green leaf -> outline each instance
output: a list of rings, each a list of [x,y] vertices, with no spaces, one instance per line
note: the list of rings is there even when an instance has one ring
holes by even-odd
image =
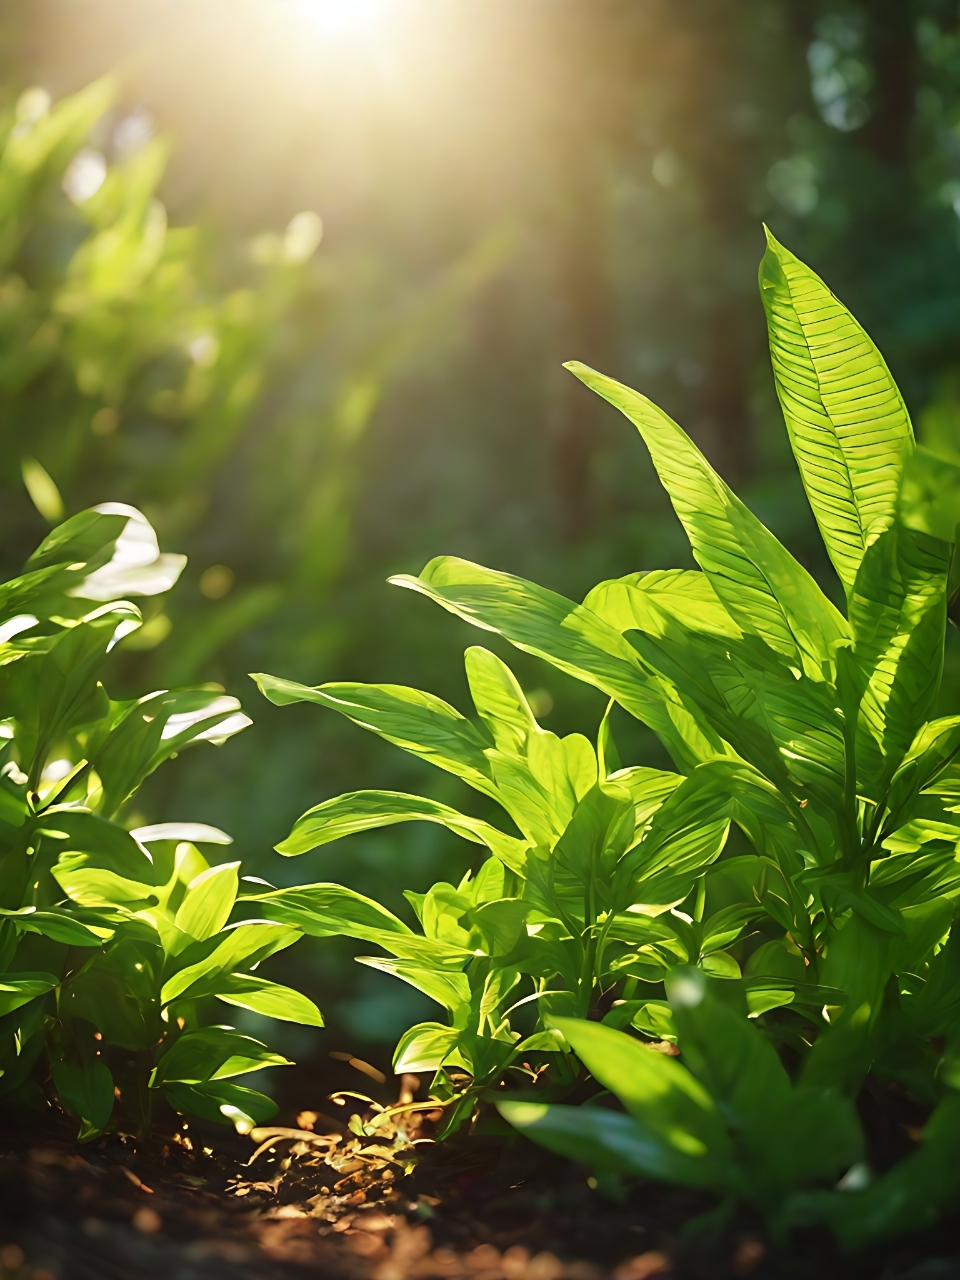
[[[397,917],[373,900],[338,884],[319,883],[245,896],[240,901],[257,902],[267,916],[316,937],[336,936],[341,935],[376,941],[389,933],[414,937],[411,930]]]
[[[448,1009],[452,1014],[470,1002],[470,986],[466,975],[456,971],[427,968],[403,959],[357,956],[357,962],[399,978]]]
[[[253,964],[293,944],[302,936],[298,930],[287,925],[264,921],[247,921],[231,927],[210,939],[192,944],[176,957],[177,971],[163,983],[161,1001],[163,1006],[180,997],[195,999],[208,994],[215,994],[220,977],[241,967],[248,968]]]
[[[98,1045],[89,1026],[82,1023],[47,1019],[51,1071],[59,1099],[68,1111],[80,1121],[79,1141],[86,1141],[98,1136],[110,1120],[114,1103],[114,1085],[110,1071],[99,1054]]]
[[[113,931],[100,927],[96,930],[60,909],[39,911],[31,906],[17,911],[0,910],[0,916],[12,917],[21,931],[36,933],[69,946],[98,947]]]
[[[649,1132],[655,1134],[669,1147],[685,1156],[723,1161],[730,1156],[730,1146],[721,1115],[709,1094],[687,1069],[674,1059],[652,1050],[628,1035],[599,1023],[563,1018],[550,1020],[597,1081],[616,1095],[630,1114]]]
[[[817,1039],[804,1064],[801,1079],[804,1084],[835,1090],[854,1096],[870,1066],[875,1048],[874,1033],[882,1006],[884,988],[895,964],[896,953],[891,944],[891,934],[876,927],[861,914],[854,912],[840,927],[833,929],[828,937],[827,954],[819,974],[821,983],[841,989],[848,997],[843,1011]]]
[[[850,594],[850,619],[855,635],[854,655],[865,686],[860,706],[857,752],[861,786],[877,800],[937,702],[942,671],[949,557],[947,545],[896,524],[874,540],[865,553]]]
[[[666,986],[684,1060],[716,1101],[741,1125],[790,1089],[789,1079],[771,1043],[737,1011],[711,994],[703,975],[693,969],[677,969],[668,977]]]
[[[738,638],[743,634],[718,596],[707,573],[689,570],[657,570],[628,575],[622,578],[603,582],[591,590],[582,603],[620,633],[637,628],[654,636],[666,635],[670,620],[678,622],[687,630],[721,637]]]
[[[223,1002],[253,1011],[264,1016],[309,1026],[323,1027],[324,1023],[322,1015],[314,1003],[298,991],[253,975],[243,974],[232,974],[225,977],[215,994]]]
[[[471,723],[451,706],[433,695],[403,686],[336,683],[314,688],[262,674],[252,676],[265,696],[277,705],[308,701],[336,710],[362,727],[369,729],[397,746],[461,778],[485,794],[494,795],[489,763],[484,754],[489,745]]]
[[[641,1124],[633,1117],[596,1107],[554,1105],[495,1099],[499,1113],[526,1137],[555,1153],[602,1171],[639,1175],[695,1187],[715,1187],[731,1190],[737,1187],[736,1170],[706,1156],[690,1155],[673,1144],[658,1131]]]
[[[162,956],[158,945],[122,937],[104,950],[94,953],[79,970],[64,981],[59,1000],[60,1017],[82,1018],[97,1028],[108,1043],[138,1052],[150,1050],[159,1040],[163,1029],[157,992]]]
[[[19,1008],[40,996],[44,995],[58,985],[59,979],[53,974],[42,972],[25,973],[21,972],[15,976],[9,973],[0,976],[0,1017]]]
[[[379,791],[359,791],[345,794],[325,802],[309,810],[298,819],[288,837],[274,848],[285,856],[298,855],[354,833],[409,821],[426,821],[439,824],[465,839],[485,846],[513,870],[522,870],[525,843],[500,831],[483,820],[470,817],[436,801],[399,792]]]
[[[164,1086],[164,1095],[174,1110],[183,1113],[197,1115],[207,1120],[223,1124],[232,1124],[238,1111],[255,1125],[264,1125],[278,1113],[279,1107],[272,1099],[261,1093],[223,1080],[212,1083],[193,1085],[173,1083]]]
[[[449,611],[476,626],[500,633],[518,648],[549,661],[559,669],[602,690],[661,736],[677,763],[689,768],[701,760],[730,753],[720,738],[705,721],[694,703],[643,665],[634,647],[590,610],[524,580],[451,557],[441,557],[429,562],[418,579],[402,575],[390,579],[391,583],[423,593]]]
[[[960,521],[960,464],[954,460],[945,459],[932,450],[920,445],[908,459],[904,468],[900,497],[900,513],[903,524],[910,528],[929,535],[948,543],[955,542],[957,526]]]
[[[821,1212],[846,1249],[852,1249],[908,1231],[915,1231],[935,1222],[941,1210],[954,1203],[960,1190],[960,1165],[956,1158],[960,1135],[960,1097],[951,1091],[933,1113],[923,1131],[921,1145],[864,1191],[842,1191],[820,1199]]]
[[[774,376],[790,439],[810,502],[829,554],[846,589],[851,589],[866,550],[894,521],[903,466],[913,449],[913,432],[904,402],[880,353],[859,324],[819,278],[767,232],[767,249],[760,268],[760,287],[767,318]]]
[[[683,430],[644,396],[576,361],[564,366],[626,415],[640,431],[662,482],[689,537],[693,553],[727,611],[744,632],[760,636],[774,650],[799,664],[815,680],[828,676],[837,644],[850,636],[846,622],[808,574],[719,477]]]
[[[393,1067],[396,1074],[425,1072],[438,1070],[456,1046],[460,1034],[456,1029],[437,1023],[416,1024],[405,1032],[398,1043],[394,1054]]]
[[[62,518],[64,511],[63,500],[55,483],[43,466],[33,457],[23,457],[21,465],[23,481],[31,500],[39,513],[49,523],[53,524]]]
[[[235,903],[239,885],[238,877],[239,861],[217,865],[203,871],[188,883],[186,894],[175,916],[175,926],[194,939],[204,940],[220,932],[228,919]]]
[[[96,742],[91,753],[91,765],[100,779],[103,790],[102,808],[105,815],[112,816],[140,785],[163,761],[193,743],[211,741],[218,745],[253,722],[240,712],[238,699],[202,689],[185,689],[152,694],[129,706],[101,740]]]
[[[671,903],[685,898],[697,873],[716,860],[725,845],[732,809],[731,785],[738,771],[731,761],[711,761],[698,767],[673,791],[656,811],[643,838],[623,859],[617,869],[613,892],[614,900],[619,903]]]
[[[172,1083],[196,1085],[237,1076],[269,1066],[292,1065],[286,1058],[270,1051],[261,1042],[225,1027],[206,1027],[184,1032],[163,1055],[151,1076],[150,1088],[164,1087]]]
[[[101,503],[90,512],[103,516],[123,518],[124,523],[113,545],[111,559],[85,574],[82,582],[70,592],[81,599],[106,602],[134,595],[151,596],[169,591],[176,583],[186,563],[186,556],[160,553],[156,535],[150,523],[137,509],[122,503]],[[54,531],[28,563],[40,565],[49,554],[48,543],[59,534],[56,553],[62,556],[76,535],[66,539],[62,535],[72,523],[68,521],[59,529]],[[92,525],[80,537],[89,538],[94,529]]]

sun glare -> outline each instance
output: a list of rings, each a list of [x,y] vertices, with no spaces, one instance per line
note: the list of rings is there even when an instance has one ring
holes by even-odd
[[[321,35],[348,40],[379,40],[384,33],[384,27],[391,16],[390,11],[392,6],[385,0],[291,0],[292,9]]]

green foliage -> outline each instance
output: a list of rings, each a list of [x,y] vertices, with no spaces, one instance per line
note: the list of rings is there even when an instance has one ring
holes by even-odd
[[[141,611],[124,596],[155,596],[175,584],[185,557],[160,554],[154,530],[139,511],[110,502],[74,516],[51,532],[28,562],[24,574],[0,587],[0,1103],[30,1103],[44,1085],[79,1122],[81,1140],[99,1135],[111,1120],[117,1095],[127,1119],[149,1127],[154,1096],[161,1096],[177,1110],[252,1126],[277,1110],[267,1096],[227,1082],[238,1076],[287,1061],[264,1045],[210,1019],[226,1005],[319,1027],[321,1014],[306,996],[251,972],[261,960],[295,942],[302,933],[285,922],[233,918],[239,889],[237,861],[211,865],[204,854],[231,843],[229,835],[198,823],[167,823],[128,831],[118,817],[146,777],[168,758],[200,741],[220,745],[251,722],[218,687],[160,691],[135,700],[113,701],[104,686],[105,671],[118,642],[141,626]]]
[[[633,1173],[713,1190],[729,1201],[742,1197],[770,1214],[780,1209],[789,1191],[812,1180],[834,1178],[862,1156],[862,1138],[855,1109],[846,1098],[808,1085],[793,1085],[769,1040],[743,1016],[745,1012],[709,990],[701,971],[676,969],[666,982],[683,1062],[656,1051],[619,1031],[595,1023],[560,1019],[557,1025],[590,1074],[623,1103],[627,1116],[601,1108],[498,1101],[498,1110],[521,1132],[560,1154],[591,1164],[604,1174]]]
[[[771,237],[760,273],[777,387],[808,496],[847,599],[845,615],[728,487],[681,429],[643,396],[578,363],[568,367],[637,425],[701,570],[636,574],[597,586],[581,606],[521,579],[448,557],[396,582],[604,692],[611,700],[594,746],[577,733],[561,738],[541,728],[510,669],[486,649],[468,649],[465,666],[479,725],[435,697],[406,687],[332,684],[312,689],[264,675],[255,678],[272,702],[310,701],[330,708],[460,779],[504,810],[511,832],[415,796],[359,791],[324,803],[301,818],[279,851],[294,855],[363,829],[420,819],[440,824],[491,852],[478,873],[410,895],[422,931],[380,927],[334,905],[323,928],[377,943],[388,955],[361,960],[410,983],[446,1009],[447,1022],[414,1026],[397,1047],[396,1070],[432,1070],[451,1130],[510,1068],[536,1082],[535,1100],[504,1104],[502,1114],[545,1145],[609,1171],[667,1178],[751,1201],[782,1227],[802,1212],[826,1218],[848,1243],[902,1228],[911,1215],[891,1208],[914,1177],[910,1203],[942,1204],[954,1190],[940,1178],[954,1113],[952,1064],[960,1036],[952,927],[960,885],[957,869],[960,719],[936,718],[954,545],[923,531],[907,484],[914,439],[901,397],[876,347],[820,279]],[[868,1072],[935,1109],[922,1150],[867,1191],[809,1193],[857,1162],[864,1145],[851,1103]],[[678,771],[620,767],[610,730],[614,703],[657,732]],[[570,1050],[630,1114],[554,1105],[575,1076]],[[266,915],[306,929],[311,913],[281,895],[261,898]],[[683,1064],[653,1052],[621,1031],[679,1045]],[[775,1049],[789,1049],[797,1072],[792,1083]]]

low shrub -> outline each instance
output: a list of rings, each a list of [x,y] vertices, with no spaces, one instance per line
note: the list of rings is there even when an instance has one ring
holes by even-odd
[[[960,888],[960,715],[937,716],[949,599],[957,589],[956,516],[942,474],[952,464],[916,449],[907,409],[874,343],[821,280],[770,236],[760,275],[776,385],[804,486],[846,601],[842,611],[724,482],[678,425],[642,395],[578,363],[568,367],[638,427],[701,569],[638,573],[594,587],[581,605],[519,578],[446,556],[398,583],[598,689],[660,736],[676,771],[620,766],[606,713],[594,745],[578,733],[561,739],[539,726],[511,670],[484,648],[467,650],[467,676],[479,724],[427,692],[390,685],[329,684],[313,689],[269,676],[255,677],[273,703],[309,701],[336,711],[463,781],[504,808],[512,833],[419,796],[367,790],[340,796],[305,813],[278,851],[294,856],[357,831],[413,820],[432,821],[490,852],[477,874],[409,896],[421,929],[327,886],[258,895],[264,916],[309,931],[338,932],[376,944],[387,954],[361,959],[430,995],[448,1017],[409,1029],[396,1050],[397,1071],[430,1071],[451,1132],[486,1098],[502,1099],[505,1080],[528,1080],[527,1097],[500,1103],[504,1117],[536,1140],[611,1173],[633,1172],[704,1187],[757,1204],[778,1225],[824,1218],[851,1245],[919,1223],[960,1192],[960,1176],[949,1160],[960,1115],[960,938],[951,932]],[[895,1087],[932,1113],[921,1146],[871,1187],[853,1101],[869,1073],[881,1088]],[[581,1063],[629,1112],[558,1106],[576,1083]],[[726,850],[731,824],[744,834],[753,852]],[[679,1046],[680,1062],[655,1050]]]
[[[145,778],[165,760],[194,743],[222,743],[251,722],[219,687],[163,690],[132,700],[112,701],[101,680],[118,642],[141,626],[141,613],[126,597],[165,593],[177,580],[185,557],[160,554],[154,531],[137,509],[109,502],[68,519],[47,536],[20,576],[0,586],[0,1103],[9,1107],[57,1102],[79,1121],[79,1138],[90,1139],[106,1129],[118,1098],[127,1121],[148,1129],[156,1098],[180,1111],[249,1129],[277,1112],[270,1097],[234,1083],[235,1077],[287,1059],[211,1017],[226,1004],[318,1027],[323,1021],[311,999],[253,973],[259,961],[295,942],[302,934],[286,924],[256,919],[231,920],[239,897],[239,862],[209,862],[231,839],[218,829],[195,823],[168,823],[128,830],[119,818]]]

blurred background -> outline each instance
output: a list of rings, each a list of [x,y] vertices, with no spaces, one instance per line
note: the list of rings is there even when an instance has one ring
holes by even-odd
[[[340,678],[425,686],[468,711],[461,651],[484,637],[384,580],[448,552],[523,575],[578,599],[600,578],[689,563],[685,542],[632,427],[559,367],[577,357],[643,390],[677,418],[741,495],[830,589],[834,589],[791,461],[769,371],[756,275],[764,222],[823,275],[879,342],[920,427],[952,431],[960,413],[960,33],[956,0],[172,0],[0,0],[0,556],[5,577],[14,574],[52,521],[100,500],[130,501],[149,514],[166,549],[187,552],[190,566],[171,597],[149,602],[148,622],[124,651],[112,695],[211,681],[240,696],[256,725],[222,748],[190,751],[155,775],[130,820],[197,819],[228,829],[249,872],[280,882],[339,879],[403,911],[402,890],[461,876],[475,849],[425,825],[360,836],[288,862],[271,851],[303,809],[339,792],[368,786],[418,790],[482,814],[480,798],[317,707],[270,708],[245,674],[261,670],[311,683]],[[351,948],[327,941],[296,948],[299,979],[328,1015],[329,1031],[284,1030],[294,1056],[355,1049],[386,1068],[396,1035],[431,1007],[402,984],[351,962]],[[595,734],[601,698],[525,656],[504,650],[547,728]],[[624,717],[615,727],[624,762],[664,763],[649,735]]]

